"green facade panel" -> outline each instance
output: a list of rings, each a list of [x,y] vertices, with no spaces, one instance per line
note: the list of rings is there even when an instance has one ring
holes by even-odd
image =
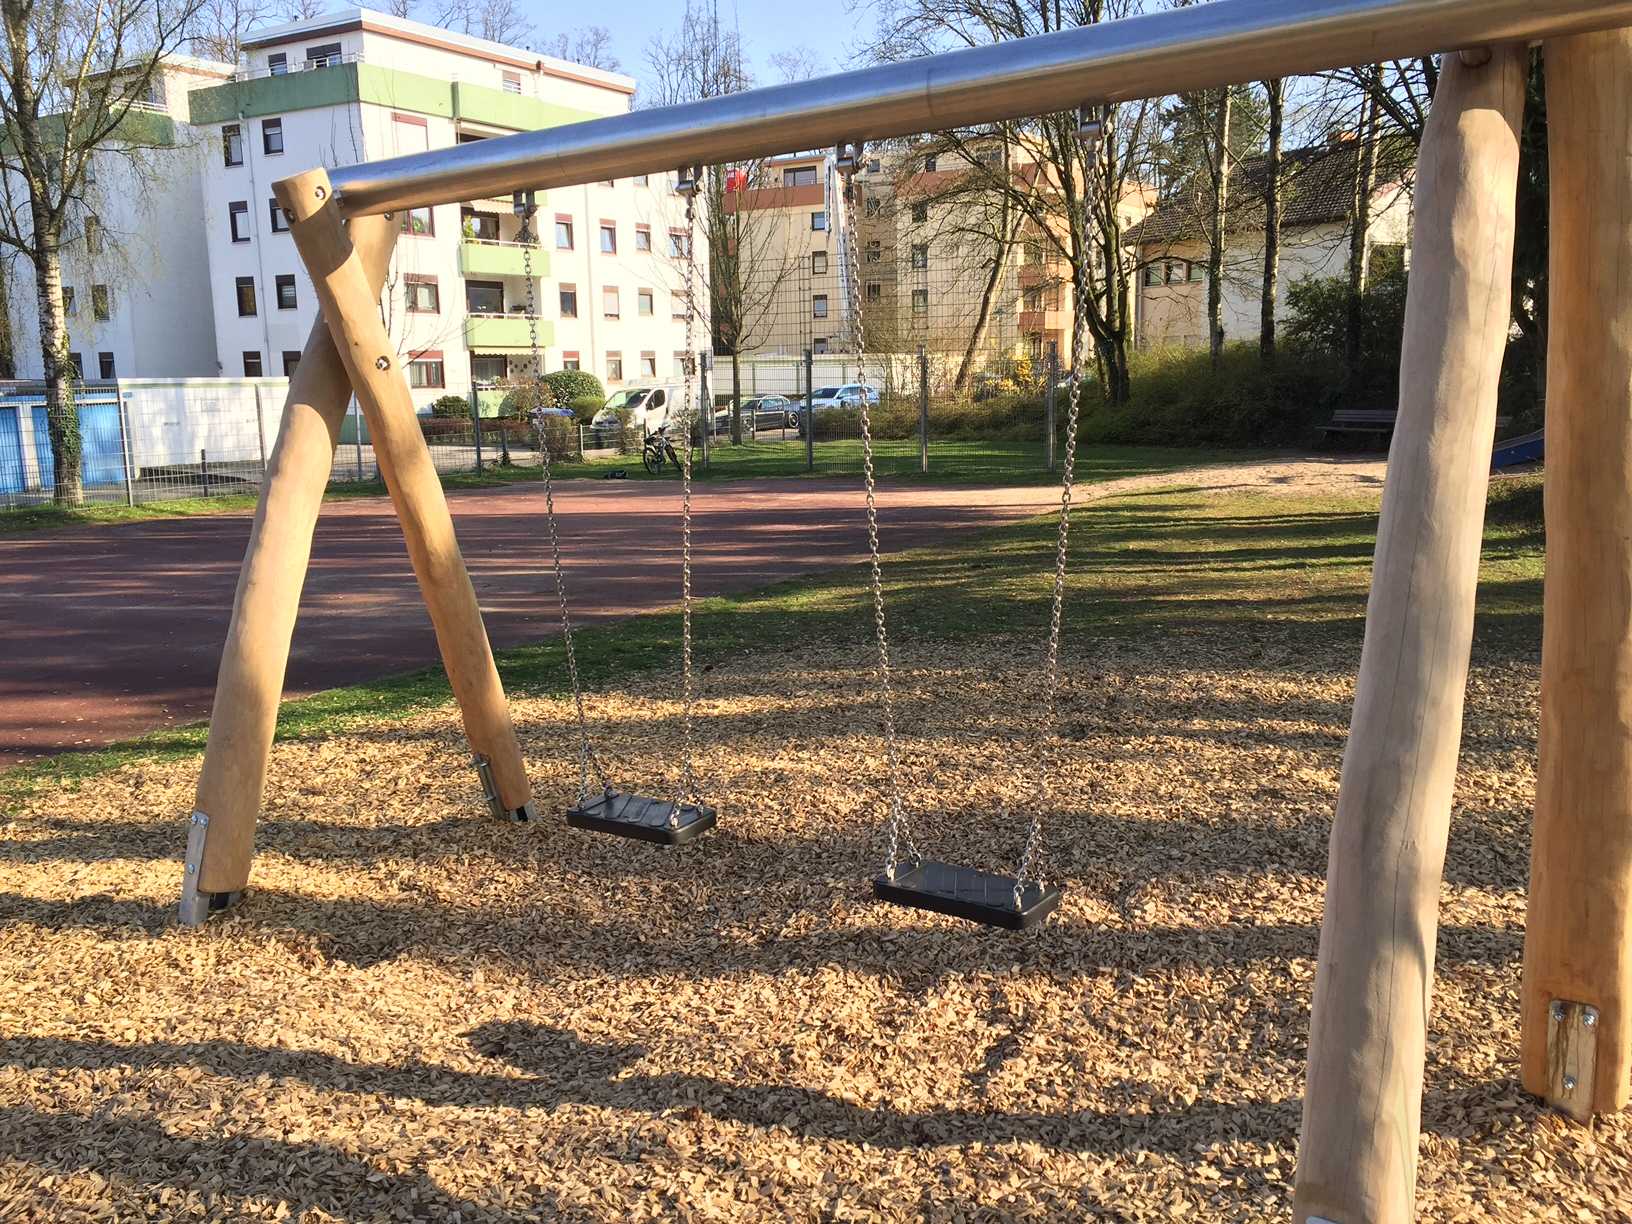
[[[531,130],[561,125],[596,117],[592,113],[466,82],[455,82],[451,85],[455,117],[477,123],[518,131]]]
[[[326,107],[366,102],[412,113],[451,118],[454,114],[452,83],[367,63],[346,63],[294,73],[262,77],[193,91],[189,94],[190,120],[197,126]]]
[[[464,323],[467,347],[473,351],[528,350],[531,343],[528,319],[524,316],[484,315],[469,315]],[[553,345],[553,324],[544,319],[537,322],[537,338],[540,348]]]
[[[461,242],[459,257],[461,274],[468,276],[523,276],[527,273],[524,264],[524,247],[468,241]],[[547,277],[549,273],[548,253],[536,248],[532,253],[532,272],[535,277]]]

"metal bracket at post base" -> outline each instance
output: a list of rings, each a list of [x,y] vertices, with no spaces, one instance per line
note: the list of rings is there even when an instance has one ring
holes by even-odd
[[[532,823],[536,818],[536,810],[530,801],[515,809],[506,808],[499,794],[493,778],[490,762],[482,754],[473,754],[472,758],[482,787],[483,795],[494,818],[515,823]]]
[[[195,809],[190,818],[184,866],[184,876],[179,908],[179,920],[183,926],[200,926],[212,915],[236,905],[242,898],[242,889],[226,892],[203,892],[198,887],[209,821],[208,815]]]
[[[1599,1010],[1585,1003],[1556,998],[1549,1003],[1547,1035],[1548,1089],[1546,1096],[1548,1103],[1578,1122],[1589,1122],[1593,1113]]]

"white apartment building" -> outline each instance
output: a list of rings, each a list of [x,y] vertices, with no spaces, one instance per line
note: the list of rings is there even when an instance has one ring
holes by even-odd
[[[216,374],[217,363],[210,281],[201,236],[205,228],[205,137],[188,123],[191,92],[232,80],[234,66],[175,54],[167,57],[149,98],[126,113],[119,130],[133,139],[93,154],[84,208],[69,219],[62,256],[62,277],[71,359],[86,378],[195,376]],[[32,266],[23,258],[13,258],[7,283],[17,377],[43,378],[36,289]]]
[[[190,93],[190,123],[209,138],[203,173],[203,223],[199,259],[207,261],[216,352],[212,375],[283,375],[296,363],[316,313],[314,293],[271,195],[273,181],[308,169],[379,159],[627,111],[634,80],[366,9],[352,8],[266,30],[247,40],[237,78]],[[535,327],[546,370],[575,367],[595,372],[610,388],[674,376],[684,353],[684,200],[674,192],[674,170],[539,194],[531,297],[512,199],[476,200],[406,213],[384,296],[387,322],[408,370],[417,406],[526,371]],[[706,260],[698,269],[697,301],[706,305]],[[694,347],[707,345],[706,324],[699,324]]]

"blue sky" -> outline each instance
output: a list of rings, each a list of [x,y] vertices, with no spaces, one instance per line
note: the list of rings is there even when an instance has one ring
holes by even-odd
[[[870,22],[870,13],[848,13],[846,4],[808,5],[786,0],[721,0],[721,21],[737,23],[757,79],[769,84],[775,79],[768,60],[771,55],[801,47],[810,48],[823,62],[823,71],[835,71],[847,65],[855,40],[856,22]],[[546,3],[542,0],[525,0],[528,13],[534,22],[540,42],[548,40],[559,31],[587,25],[601,25],[610,30],[623,71],[641,80],[646,74],[645,50],[652,33],[677,26],[685,0],[601,0],[592,4]]]

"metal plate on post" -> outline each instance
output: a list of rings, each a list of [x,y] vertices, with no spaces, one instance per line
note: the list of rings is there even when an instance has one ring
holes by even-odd
[[[1599,1015],[1597,1008],[1587,1004],[1555,998],[1549,1006],[1547,1040],[1548,1062],[1548,1102],[1578,1122],[1586,1122],[1592,1117]]]

